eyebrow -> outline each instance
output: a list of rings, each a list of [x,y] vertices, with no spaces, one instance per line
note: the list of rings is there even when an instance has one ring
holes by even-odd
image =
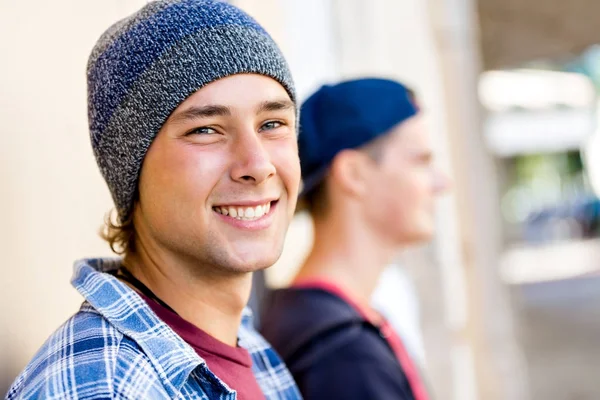
[[[220,105],[206,105],[208,106],[195,107],[191,107],[183,111],[179,112],[172,117],[172,122],[179,122],[192,119],[206,118],[210,117],[221,116],[230,116],[232,113],[230,108],[226,106]]]
[[[282,100],[267,101],[263,102],[257,107],[256,112],[258,114],[265,112],[276,111],[280,111],[295,110],[296,106],[291,100],[281,99]]]
[[[232,112],[231,108],[223,105],[207,105],[205,106],[197,107],[193,106],[183,111],[174,114],[171,118],[171,122],[177,123],[189,120],[213,117],[218,116],[231,116]],[[296,105],[290,100],[282,99],[280,100],[264,101],[257,106],[256,111],[257,114],[266,112],[292,110],[296,110]]]
[[[418,159],[423,162],[427,163],[432,162],[434,158],[434,154],[433,151],[427,151],[423,152],[418,155]]]

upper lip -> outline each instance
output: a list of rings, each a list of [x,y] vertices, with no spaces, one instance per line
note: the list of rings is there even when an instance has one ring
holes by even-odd
[[[263,200],[252,200],[234,201],[226,203],[216,204],[215,203],[214,207],[254,207],[266,204],[277,200],[279,199],[274,197],[272,198],[267,198]]]

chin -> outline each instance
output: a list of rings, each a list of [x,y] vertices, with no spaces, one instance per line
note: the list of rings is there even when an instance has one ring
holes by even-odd
[[[410,231],[406,231],[398,232],[397,241],[400,246],[425,244],[433,239],[435,232],[433,227],[422,227],[419,229],[415,229]]]
[[[268,268],[275,264],[280,257],[283,250],[275,251],[272,247],[269,251],[256,251],[240,253],[234,256],[230,266],[237,271],[242,272],[252,272]]]
[[[411,242],[416,245],[421,244],[423,244],[429,242],[433,239],[434,235],[434,231],[435,230],[432,229],[428,230],[422,230],[414,233],[413,237]]]

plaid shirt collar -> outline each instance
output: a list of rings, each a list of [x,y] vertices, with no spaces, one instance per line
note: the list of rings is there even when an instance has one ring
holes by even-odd
[[[86,259],[77,261],[74,268],[73,285],[93,308],[118,330],[135,341],[144,352],[164,380],[164,386],[174,394],[178,393],[194,369],[206,363],[187,343],[177,335],[161,320],[157,316],[140,296],[128,286],[110,274],[104,273],[118,269],[121,264],[121,259]],[[239,339],[241,343],[245,342],[245,336],[252,324],[252,313],[250,309],[246,308],[243,313]]]

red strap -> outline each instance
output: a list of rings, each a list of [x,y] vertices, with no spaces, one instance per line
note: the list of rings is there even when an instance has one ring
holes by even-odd
[[[368,307],[363,306],[339,286],[332,282],[320,279],[298,281],[292,285],[296,288],[314,288],[326,291],[340,298],[349,304],[366,320],[379,328],[382,335],[386,340],[394,352],[401,366],[413,393],[415,400],[428,400],[428,395],[417,368],[406,350],[400,337],[388,322],[375,311]]]
[[[427,391],[420,377],[419,372],[412,359],[406,350],[400,337],[391,326],[387,320],[384,320],[384,324],[379,327],[382,334],[388,342],[390,346],[393,350],[406,376],[413,393],[415,400],[427,400],[428,396]]]

